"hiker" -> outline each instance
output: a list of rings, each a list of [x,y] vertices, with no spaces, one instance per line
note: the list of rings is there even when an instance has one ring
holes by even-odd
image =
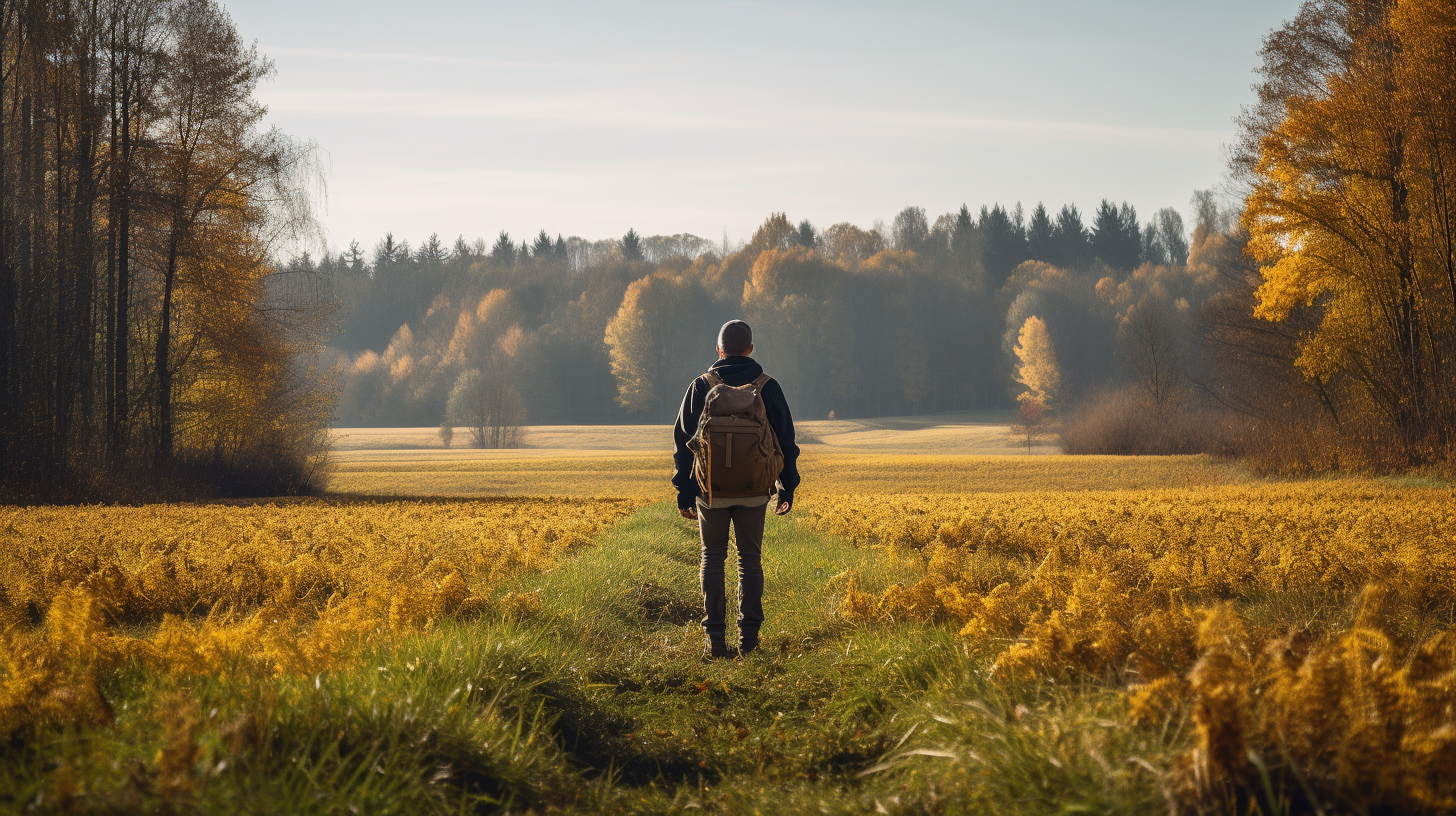
[[[751,328],[742,320],[732,320],[722,326],[717,341],[718,360],[688,387],[676,422],[673,484],[677,488],[679,513],[686,519],[698,521],[701,541],[701,585],[705,614],[702,622],[707,638],[705,657],[722,658],[733,656],[725,641],[725,564],[731,523],[739,557],[739,654],[747,654],[756,649],[763,620],[761,548],[767,508],[774,493],[776,515],[789,514],[799,479],[792,418],[782,389],[751,356],[754,350]]]

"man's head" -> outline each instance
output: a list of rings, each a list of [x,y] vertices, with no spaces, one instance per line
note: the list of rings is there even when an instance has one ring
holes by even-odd
[[[740,320],[731,320],[723,325],[718,335],[717,348],[721,356],[746,356],[751,354],[753,349],[752,332],[748,324]]]

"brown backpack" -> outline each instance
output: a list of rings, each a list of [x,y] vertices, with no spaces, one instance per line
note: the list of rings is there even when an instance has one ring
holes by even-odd
[[[783,466],[783,456],[777,437],[768,421],[761,391],[770,378],[765,373],[749,384],[736,387],[726,385],[716,373],[709,371],[705,376],[710,388],[700,418],[697,432],[687,445],[694,454],[694,476],[710,507],[714,498],[744,499],[770,496]]]

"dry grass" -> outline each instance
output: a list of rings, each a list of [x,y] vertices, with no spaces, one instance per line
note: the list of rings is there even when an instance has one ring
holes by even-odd
[[[95,683],[106,674],[133,663],[169,676],[260,676],[327,671],[346,665],[356,651],[373,643],[429,629],[445,618],[471,617],[495,606],[519,606],[517,599],[494,597],[502,584],[525,573],[544,570],[637,506],[635,501],[514,500],[486,502],[356,504],[313,501],[288,504],[0,509],[0,734],[23,732],[50,722],[87,722],[108,716]]]
[[[1133,490],[1227,484],[1245,481],[1247,477],[1236,467],[1205,457],[1077,457],[1056,455],[1038,456],[972,456],[855,454],[806,452],[800,463],[804,481],[800,495],[808,502],[819,496],[852,493],[876,496],[933,493],[971,494],[1034,491],[1090,491]]]
[[[439,450],[433,451],[365,451],[337,454],[327,483],[330,493],[367,496],[411,496],[490,497],[496,496],[635,497],[666,498],[671,492],[671,453],[648,455],[611,451],[524,451]]]
[[[1169,782],[1173,796],[1192,809],[1274,811],[1335,809],[1437,812],[1456,808],[1456,513],[1456,492],[1449,487],[1415,488],[1359,479],[1309,483],[1109,492],[887,497],[881,494],[830,496],[812,503],[810,524],[921,564],[922,579],[874,594],[862,591],[853,572],[841,576],[840,619],[867,623],[917,621],[952,626],[968,644],[995,656],[991,675],[1005,682],[1057,683],[1079,678],[1126,689],[1128,719],[1153,727],[1191,717],[1195,736]]]
[[[802,420],[795,422],[800,444],[849,451],[909,454],[934,453],[961,455],[1026,455],[1025,440],[1011,424],[1011,416],[1003,413],[952,413],[915,417],[850,420]],[[516,450],[662,452],[672,449],[672,427],[668,423],[644,425],[528,426],[521,428]],[[445,450],[437,428],[338,428],[331,431],[331,444],[334,451],[393,450]],[[1057,452],[1055,446],[1043,440],[1032,447],[1037,454]],[[452,450],[469,450],[464,432],[455,435]]]
[[[884,494],[1012,492],[1038,490],[1073,491],[1133,490],[1235,483],[1247,479],[1237,468],[1206,457],[1124,457],[904,455],[842,452],[807,447],[799,462],[803,483],[799,497],[807,501],[826,492]],[[327,485],[333,493],[382,496],[430,495],[445,496],[625,496],[672,500],[670,454],[644,455],[618,452],[500,451],[388,451],[340,455]]]

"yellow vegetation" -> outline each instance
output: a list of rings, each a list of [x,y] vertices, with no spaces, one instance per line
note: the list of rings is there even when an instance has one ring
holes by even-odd
[[[313,673],[333,668],[364,644],[432,627],[446,615],[467,616],[490,610],[515,617],[534,611],[536,598],[509,594],[497,601],[492,596],[512,576],[552,567],[563,553],[581,545],[640,504],[631,500],[511,500],[482,502],[353,504],[317,501],[279,505],[0,509],[0,735],[48,722],[105,723],[113,715],[96,685],[102,674],[132,663],[171,675],[271,675],[289,672]]]
[[[1353,790],[1403,811],[1456,809],[1456,497],[1450,489],[1413,489],[1353,480],[1341,482],[1092,493],[949,494],[912,497],[845,495],[814,501],[808,519],[815,527],[922,561],[925,576],[913,585],[894,585],[877,597],[862,591],[854,574],[839,577],[837,614],[848,621],[911,620],[952,625],[973,645],[990,650],[996,676],[1006,681],[1084,679],[1126,686],[1130,718],[1153,725],[1190,715],[1197,737],[1177,776],[1186,796],[1222,806],[1259,787],[1260,774],[1286,770],[1316,798]]]
[[[1235,467],[1201,456],[1155,457],[1021,455],[1014,456],[938,454],[939,441],[932,441],[923,455],[832,451],[820,445],[805,445],[798,465],[805,478],[804,501],[831,485],[837,491],[873,495],[1051,490],[1127,490],[1226,484],[1244,479]],[[672,500],[670,447],[656,454],[575,450],[450,450],[350,451],[336,454],[328,485],[330,492],[352,495],[392,496],[411,495],[488,496],[628,496]],[[1024,445],[998,429],[1013,444]]]

